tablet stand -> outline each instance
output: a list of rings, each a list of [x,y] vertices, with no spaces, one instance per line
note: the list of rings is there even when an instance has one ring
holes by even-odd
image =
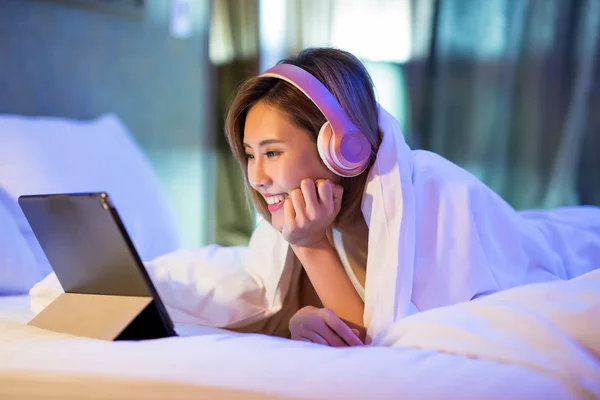
[[[31,320],[28,324],[40,328],[66,334],[111,341],[120,340],[138,340],[158,338],[170,336],[162,323],[154,300],[150,297],[103,295],[68,293],[63,293]]]

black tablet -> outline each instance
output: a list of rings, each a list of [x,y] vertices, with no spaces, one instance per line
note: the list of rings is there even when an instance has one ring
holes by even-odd
[[[134,296],[149,297],[153,299],[134,322],[122,332],[118,339],[143,339],[176,336],[173,324],[120,218],[107,193],[68,193],[64,194],[29,195],[20,196],[18,202],[26,217],[65,293],[122,296]]]

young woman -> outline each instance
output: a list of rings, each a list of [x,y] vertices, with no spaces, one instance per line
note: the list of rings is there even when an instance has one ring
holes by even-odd
[[[289,323],[291,338],[335,346],[360,345],[365,341],[366,325],[375,324],[379,333],[385,325],[408,314],[475,298],[522,284],[559,278],[567,279],[595,268],[600,254],[600,223],[590,224],[589,217],[600,221],[598,209],[572,209],[526,215],[518,214],[490,190],[465,171],[432,153],[408,150],[400,135],[382,131],[382,119],[391,119],[378,106],[369,74],[357,58],[346,52],[334,49],[308,49],[243,84],[232,103],[226,119],[226,137],[245,175],[252,200],[265,221],[288,243],[302,267],[299,279],[290,283],[299,286],[299,304]],[[332,127],[349,127],[355,150],[341,149],[340,138],[331,148]],[[349,151],[361,159],[344,168],[336,160],[335,152]],[[252,241],[267,249],[269,238],[260,239],[263,230],[258,229]],[[582,244],[576,246],[567,239],[575,233],[581,234]],[[392,271],[370,276],[370,268]],[[264,268],[255,275],[269,274],[280,270]],[[387,134],[389,145],[381,145]]]
[[[364,303],[345,270],[332,243],[332,229],[339,231],[352,251],[349,257],[353,273],[362,287],[365,283],[368,230],[360,208],[367,173],[361,173],[353,177],[341,177],[327,168],[317,152],[317,136],[326,119],[317,106],[300,90],[280,78],[260,76],[247,82],[239,91],[230,109],[227,119],[227,138],[247,177],[253,200],[261,214],[288,242],[304,268],[301,283],[302,308],[290,324],[292,337],[322,343],[342,345],[339,336],[351,344],[361,343],[345,324],[360,330],[363,324]],[[365,169],[373,162],[381,140],[378,125],[378,111],[371,79],[362,64],[350,54],[335,50],[308,50],[297,58],[299,66],[326,82],[337,82],[332,94],[342,99],[341,105],[355,116],[356,125],[368,140],[368,162]]]

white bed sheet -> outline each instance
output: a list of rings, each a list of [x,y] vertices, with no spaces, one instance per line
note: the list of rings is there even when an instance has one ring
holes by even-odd
[[[0,321],[20,321],[25,323],[33,317],[33,313],[30,309],[30,296],[26,295],[22,295],[18,296],[0,296]]]
[[[578,394],[555,378],[520,366],[407,347],[383,348],[372,347],[339,349],[253,334],[241,334],[207,328],[197,330],[197,336],[172,338],[138,342],[105,342],[49,332],[25,325],[31,316],[28,296],[0,297],[0,398],[80,398],[84,395],[88,398],[218,398],[273,399],[277,398],[320,399],[398,398],[431,399],[471,398],[476,399],[509,398],[515,399],[548,398],[556,399],[577,398]]]

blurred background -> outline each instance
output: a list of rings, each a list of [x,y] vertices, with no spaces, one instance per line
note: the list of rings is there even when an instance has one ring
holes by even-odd
[[[517,209],[600,203],[600,0],[0,0],[0,114],[88,119],[112,112],[123,121],[153,166],[174,209],[185,247],[214,243],[234,245],[246,244],[254,226],[255,213],[248,208],[241,175],[223,136],[223,120],[227,106],[240,82],[306,47],[333,46],[352,52],[365,63],[375,82],[378,100],[399,119],[410,147],[434,151],[472,172]]]

